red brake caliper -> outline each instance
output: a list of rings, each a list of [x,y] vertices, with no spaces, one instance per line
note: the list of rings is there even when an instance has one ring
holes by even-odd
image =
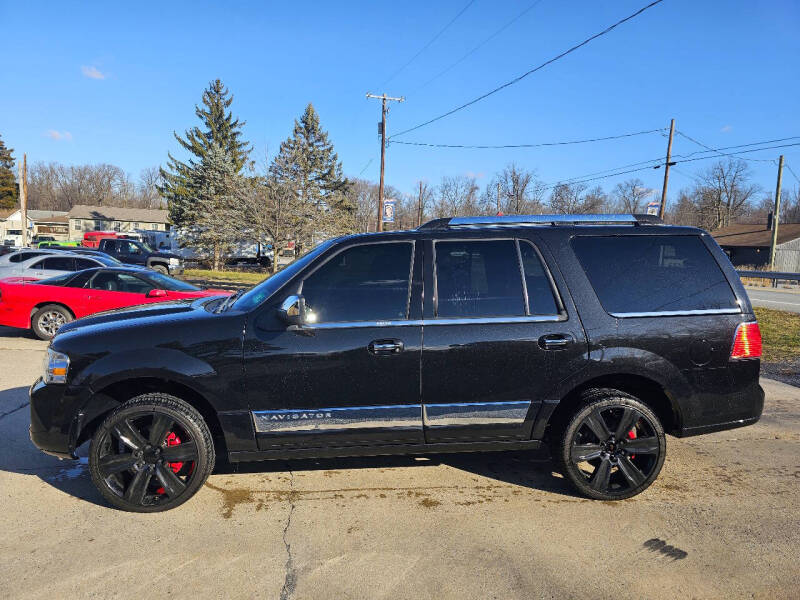
[[[180,438],[173,432],[170,432],[166,439],[166,444],[168,447],[171,446],[179,445],[181,442]],[[174,473],[178,473],[183,466],[184,462],[175,462],[171,463],[168,463],[169,467],[173,470]],[[161,487],[156,490],[156,494],[165,494],[165,491],[163,487]]]
[[[635,429],[633,429],[628,432],[627,437],[632,440],[632,439],[636,439],[637,436],[636,433]],[[634,458],[635,456],[636,455],[631,455],[631,458]]]

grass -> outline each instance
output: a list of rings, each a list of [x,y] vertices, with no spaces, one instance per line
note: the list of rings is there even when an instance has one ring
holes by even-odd
[[[217,281],[250,284],[250,285],[259,283],[268,277],[269,273],[253,272],[223,271],[218,271],[202,269],[188,269],[183,272],[183,277],[187,279],[199,279],[206,280],[210,282]]]
[[[758,320],[762,335],[763,345],[763,354],[762,359],[767,362],[781,362],[800,358],[800,314],[758,307],[754,307],[754,310]]]

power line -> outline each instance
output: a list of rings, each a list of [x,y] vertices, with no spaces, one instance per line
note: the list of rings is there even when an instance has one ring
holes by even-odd
[[[362,169],[359,173],[359,176],[361,176],[366,170],[374,160],[374,157],[370,159],[369,160]]]
[[[575,45],[563,52],[517,77],[474,99],[438,116],[396,134],[391,137],[397,137],[425,126],[451,115],[480,101],[508,87],[517,83],[528,76],[538,71],[586,45],[592,41],[610,32],[620,25],[636,17],[652,7],[662,2],[664,0],[656,0],[630,15],[620,20],[598,33]]]
[[[382,83],[378,86],[382,88],[393,79],[408,66],[426,50],[458,19],[474,2],[476,0],[470,0],[456,15],[456,16],[441,29],[410,59],[398,69],[387,79]]]
[[[413,91],[416,92],[422,89],[457,66],[508,28],[538,5],[543,0],[537,0],[524,10],[486,38],[481,42],[466,53],[457,60],[426,81]]]
[[[615,169],[609,169],[605,172],[609,174],[594,177],[589,177],[597,173],[591,173],[584,175],[562,180],[552,185],[548,186],[543,189],[552,189],[561,184],[571,184],[586,183],[592,181],[648,170],[660,166],[663,159],[659,158],[644,162],[659,162],[659,164],[654,166],[645,166],[633,169],[622,171],[618,170],[626,168],[626,166],[622,166]],[[780,148],[799,146],[800,142],[794,143],[767,147],[741,151],[741,153],[747,153]],[[673,161],[679,163],[694,162],[700,160],[706,160],[716,158],[715,156],[704,156],[700,157],[682,159]],[[633,166],[637,163],[635,163],[627,166]]]
[[[737,157],[735,153],[728,154],[720,151],[720,149],[713,148],[699,141],[680,131],[675,132],[681,136],[696,144],[697,145],[707,149],[709,151],[716,152],[724,156],[733,157]],[[770,162],[774,159],[756,159],[745,157],[738,157],[749,161]]]
[[[391,144],[398,144],[439,148],[483,149],[535,148],[540,147],[580,144],[625,138],[661,132],[664,128],[623,134],[612,136],[600,137],[587,139],[555,142],[524,144],[486,145],[468,145],[446,144],[400,141],[392,141]]]
[[[788,163],[784,163],[784,165],[790,172],[796,180],[800,183],[800,179]]]

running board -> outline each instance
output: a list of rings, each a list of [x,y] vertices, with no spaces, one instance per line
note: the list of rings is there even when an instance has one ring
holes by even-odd
[[[228,453],[230,462],[241,462],[300,458],[327,458],[365,456],[396,455],[411,455],[445,453],[479,452],[521,450],[535,450],[541,448],[542,444],[541,440],[513,440],[511,441],[466,442],[423,444],[370,445],[366,446],[302,448],[249,451],[237,451]]]

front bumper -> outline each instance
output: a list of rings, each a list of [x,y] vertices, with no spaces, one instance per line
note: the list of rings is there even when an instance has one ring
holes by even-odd
[[[30,440],[43,452],[62,458],[75,458],[76,443],[83,420],[82,408],[88,399],[88,391],[75,390],[64,384],[46,384],[40,377],[29,389],[31,417]]]

